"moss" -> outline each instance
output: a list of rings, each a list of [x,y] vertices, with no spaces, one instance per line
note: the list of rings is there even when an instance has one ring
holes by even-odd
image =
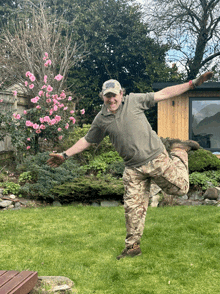
[[[220,170],[220,161],[217,157],[216,155],[212,154],[213,153],[209,151],[204,149],[200,149],[198,150],[189,152],[189,172],[191,173],[196,171],[199,172],[211,170]]]

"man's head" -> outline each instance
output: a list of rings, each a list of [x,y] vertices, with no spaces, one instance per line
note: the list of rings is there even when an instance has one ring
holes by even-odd
[[[123,91],[119,82],[116,80],[115,80],[112,79],[105,82],[104,83],[102,87],[102,92],[101,92],[104,103],[110,112],[115,113],[119,107],[122,101],[123,93]]]
[[[117,80],[111,79],[103,83],[102,90],[102,95],[105,95],[109,93],[113,93],[117,95],[118,94],[120,93],[122,89],[120,84]]]

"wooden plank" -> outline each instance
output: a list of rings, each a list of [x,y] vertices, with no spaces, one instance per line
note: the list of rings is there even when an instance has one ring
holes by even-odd
[[[37,272],[25,271],[23,271],[20,273],[16,271],[7,271],[0,276],[0,279],[2,279],[2,284],[0,287],[0,294],[27,294],[33,289],[36,284],[38,280],[38,276]]]
[[[6,271],[5,273],[0,276],[0,294],[4,294],[2,293],[6,294],[3,292],[1,292],[2,286],[9,282],[12,278],[18,274],[20,273],[17,271]]]
[[[34,287],[37,283],[38,279],[38,273],[36,272],[28,272],[29,274],[25,281],[24,281],[15,287],[9,294],[28,294]]]

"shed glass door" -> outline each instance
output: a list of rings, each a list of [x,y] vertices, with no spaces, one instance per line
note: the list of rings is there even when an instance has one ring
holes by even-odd
[[[220,100],[212,98],[207,99],[199,98],[191,98],[190,101],[190,138],[198,142],[203,148],[208,149],[212,151],[220,151]]]

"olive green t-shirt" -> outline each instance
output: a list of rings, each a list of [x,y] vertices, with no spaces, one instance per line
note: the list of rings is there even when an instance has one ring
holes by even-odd
[[[164,149],[162,142],[155,132],[152,129],[144,113],[144,111],[155,105],[154,97],[154,93],[138,94],[132,93],[123,97],[122,102],[115,115],[108,111],[104,103],[101,110],[97,115],[92,123],[91,127],[85,137],[86,141],[90,143],[95,143],[99,144],[103,139],[104,137],[108,135],[113,145],[123,159],[127,167],[137,167],[145,164],[159,155]]]

